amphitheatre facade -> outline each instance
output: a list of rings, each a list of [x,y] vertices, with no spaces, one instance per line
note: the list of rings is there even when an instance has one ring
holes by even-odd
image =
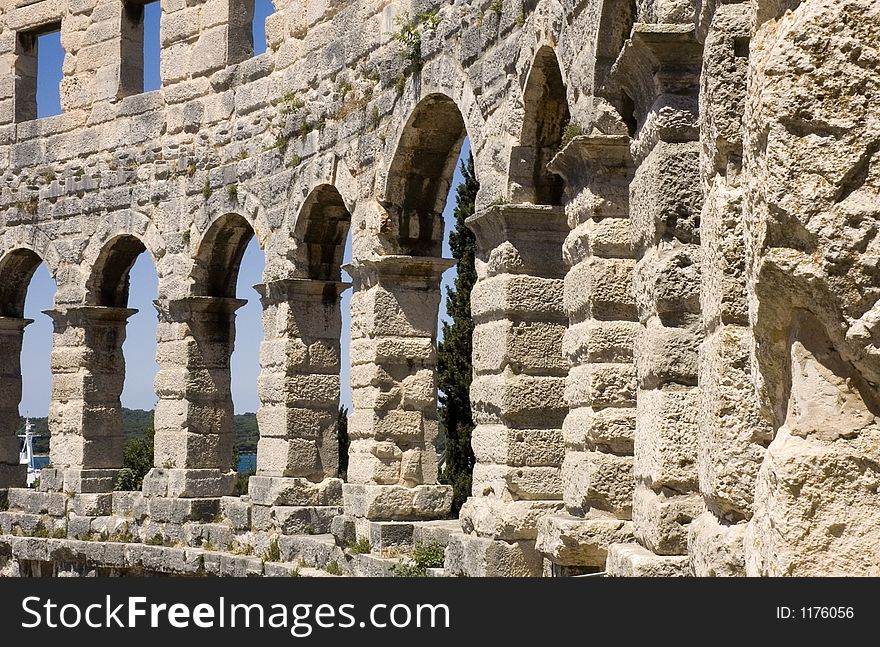
[[[3,0],[0,15],[0,371],[0,567],[6,575],[99,574],[382,575],[420,543],[444,544],[447,575],[880,575],[880,401],[880,138],[880,4],[866,0],[769,0],[693,3],[688,0],[278,1],[266,24],[268,51],[251,56],[252,0],[161,0],[161,90],[142,93],[138,0]],[[469,138],[481,191],[469,226],[476,235],[478,281],[473,291],[473,491],[457,519],[449,519],[451,488],[438,483],[436,337],[440,274],[452,264],[441,256],[442,213],[464,137]],[[145,250],[159,275],[154,467],[140,492],[112,492],[122,458],[121,403],[129,269]],[[232,497],[231,374],[238,264],[253,235],[265,252],[257,470],[246,497]],[[17,446],[25,298],[29,278],[43,261],[55,279],[50,461],[37,491],[26,489]],[[343,246],[352,233],[350,452],[346,483],[336,477]],[[60,115],[36,120],[34,36],[59,25],[65,53]],[[369,552],[351,549],[366,538]]]

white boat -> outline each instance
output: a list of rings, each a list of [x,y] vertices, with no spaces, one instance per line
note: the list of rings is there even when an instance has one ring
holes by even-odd
[[[20,464],[27,465],[27,487],[33,487],[35,482],[41,473],[41,469],[36,468],[34,458],[33,443],[33,439],[41,435],[33,433],[33,426],[28,417],[26,419],[22,433],[18,433],[18,437],[22,439],[20,453]]]

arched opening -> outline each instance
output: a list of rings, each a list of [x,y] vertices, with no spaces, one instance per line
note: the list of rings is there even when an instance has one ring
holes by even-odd
[[[424,98],[416,107],[404,127],[390,165],[382,205],[389,216],[381,222],[385,254],[356,260],[351,267],[355,291],[352,297],[352,385],[351,446],[348,478],[352,492],[379,486],[395,489],[402,508],[383,513],[383,519],[432,518],[446,515],[451,504],[451,488],[438,485],[437,329],[442,275],[455,263],[441,257],[444,245],[444,211],[467,132],[462,115],[452,98],[434,93]],[[427,488],[438,503],[430,509],[411,497],[416,488]]]
[[[404,129],[388,174],[384,206],[391,216],[391,230],[387,234],[392,246],[401,254],[417,256],[440,256],[443,234],[443,220],[439,216],[444,208],[463,142],[467,134],[463,117],[452,99],[444,95],[434,94],[423,99],[412,113]]]
[[[523,95],[524,117],[519,146],[513,148],[510,167],[511,195],[514,202],[553,205],[560,204],[564,187],[562,178],[548,171],[547,165],[556,154],[561,146],[564,130],[570,118],[565,87],[554,49],[545,45],[537,53],[528,77]]]
[[[596,63],[594,81],[594,86],[598,89],[604,84],[626,41],[630,36],[636,16],[637,9],[635,0],[605,0],[603,4],[602,15],[599,23],[596,42]]]
[[[253,287],[262,281],[265,259],[252,225],[241,215],[230,213],[219,217],[209,228],[200,242],[196,258],[193,292],[200,297],[213,297],[216,303],[204,306],[213,314],[206,315],[196,334],[205,350],[202,355],[207,361],[212,382],[209,386],[220,423],[215,430],[220,436],[221,463],[245,475],[253,473],[258,432],[256,415],[258,408],[257,382],[259,371],[260,345],[263,337],[262,312],[258,294]],[[246,490],[246,478],[238,480],[238,494]]]
[[[254,235],[247,243],[242,254],[236,281],[235,298],[247,301],[235,314],[235,341],[230,360],[231,391],[234,410],[233,427],[233,467],[239,474],[240,479],[239,492],[244,492],[245,479],[255,473],[258,437],[257,414],[259,408],[258,383],[260,368],[260,347],[263,339],[262,308],[259,294],[254,287],[262,282],[265,263],[265,255]]]
[[[33,485],[41,467],[46,464],[49,445],[47,417],[50,402],[51,384],[50,356],[52,345],[52,321],[43,311],[52,307],[56,285],[41,257],[29,249],[18,249],[8,254],[0,263],[0,391],[3,395],[0,405],[0,487],[20,487]],[[30,420],[35,437],[32,446],[34,459],[32,465],[22,465],[21,456],[26,454],[24,440],[15,436],[23,432],[26,419]]]
[[[352,218],[340,194],[333,185],[321,185],[313,190],[302,206],[295,227],[294,277],[265,283],[261,287],[265,335],[261,355],[265,358],[260,375],[260,409],[258,413],[260,440],[257,462],[258,477],[306,478],[314,482],[337,476],[340,468],[340,425],[346,426],[340,411],[340,375],[342,371],[341,340],[342,325],[341,294],[349,285],[341,282],[341,267]]]
[[[630,38],[637,14],[636,0],[605,0],[598,28],[596,41],[596,60],[594,76],[594,91],[597,97],[603,97],[609,101],[617,111],[626,127],[630,137],[634,137],[638,127],[635,104],[631,96],[617,83],[613,82],[609,75],[628,39]]]
[[[220,217],[213,223],[205,234],[199,246],[194,271],[194,282],[193,293],[199,296],[234,298],[236,293],[239,270],[248,244],[254,236],[254,230],[244,217],[234,213],[230,213]]]
[[[139,490],[153,458],[154,410],[157,400],[155,388],[158,315],[153,305],[158,292],[158,277],[152,258],[139,238],[129,233],[108,240],[95,263],[87,285],[88,299],[95,306],[82,308],[75,314],[69,308],[64,319],[56,318],[56,328],[60,325],[83,328],[85,344],[91,347],[93,360],[86,366],[68,368],[84,369],[102,384],[100,389],[82,388],[83,427],[82,432],[89,446],[99,438],[109,456],[103,467],[123,467],[113,487],[122,490]]]

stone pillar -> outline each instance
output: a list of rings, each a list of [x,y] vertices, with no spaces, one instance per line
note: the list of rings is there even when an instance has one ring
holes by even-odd
[[[155,496],[182,497],[213,497],[232,494],[236,473],[232,464],[232,440],[233,406],[230,388],[230,357],[234,346],[235,328],[234,323],[235,311],[247,302],[232,298],[196,296],[173,301],[156,301],[159,310],[156,390],[159,400],[155,412],[155,466],[144,479],[144,494]]]
[[[472,440],[476,461],[471,495],[461,510],[460,518],[464,536],[455,536],[448,562],[453,572],[472,575],[541,575],[543,558],[534,548],[539,518],[561,510],[563,494],[561,468],[564,456],[563,423],[567,409],[564,398],[567,364],[561,352],[567,321],[563,307],[565,265],[561,253],[568,227],[562,207],[524,204],[492,207],[473,216],[466,222],[476,235],[478,280],[472,292],[472,313],[476,324],[473,342],[474,379],[470,390],[475,424]]]
[[[354,282],[352,307],[351,375],[353,394],[353,411],[349,419],[350,448],[349,453],[348,482],[342,487],[346,515],[372,520],[413,520],[442,518],[450,512],[452,487],[437,484],[438,471],[435,442],[438,430],[436,381],[435,377],[437,320],[442,272],[452,266],[452,261],[440,258],[390,255],[357,261],[348,268]]]
[[[697,489],[696,428],[699,393],[697,386],[698,351],[701,339],[700,278],[701,255],[699,226],[702,198],[699,176],[698,101],[701,48],[695,39],[693,25],[637,25],[616,67],[620,82],[626,84],[634,100],[640,127],[633,145],[636,168],[629,195],[637,259],[633,282],[640,326],[635,343],[634,355],[637,378],[637,407],[634,454],[633,532],[640,545],[616,544],[609,549],[607,571],[614,575],[659,572],[689,574],[687,551],[688,525],[703,511],[703,501]]]
[[[112,491],[118,471],[121,467],[124,443],[120,397],[125,380],[125,365],[122,347],[128,318],[138,311],[132,309],[100,306],[79,306],[45,311],[54,321],[53,349],[51,355],[52,381],[52,397],[48,419],[51,469],[43,469],[39,488],[44,491],[64,491],[78,493],[95,493]]]
[[[564,421],[565,457],[562,466],[565,513],[545,516],[539,523],[538,549],[550,560],[553,573],[566,574],[604,570],[609,544],[632,541],[633,445],[636,420],[636,379],[632,353],[639,326],[632,286],[634,260],[629,209],[629,186],[633,175],[628,135],[597,135],[577,137],[554,160],[551,167],[566,179],[566,211],[571,231],[564,244],[564,254],[570,268],[565,278],[565,309],[569,323],[562,346],[570,367],[566,392],[569,411]]]
[[[699,374],[698,459],[701,492],[709,508],[690,525],[688,545],[692,569],[697,576],[745,574],[743,536],[752,512],[758,470],[774,431],[759,411],[750,353],[754,341],[750,325],[746,289],[746,238],[743,211],[745,189],[742,173],[743,140],[742,135],[748,61],[751,9],[748,3],[719,5],[715,10],[705,43],[701,95],[702,174],[705,197],[701,222],[703,261],[701,298],[705,335],[700,352]]]
[[[262,296],[264,337],[261,347],[261,373],[259,379],[260,406],[257,417],[260,434],[257,455],[257,474],[250,478],[248,495],[255,504],[297,506],[342,505],[342,481],[337,478],[339,460],[336,428],[339,404],[340,341],[341,327],[340,295],[350,284],[331,281],[300,279],[285,279],[255,286]]]
[[[19,465],[19,450],[20,442],[17,436],[20,426],[19,404],[22,395],[21,354],[24,328],[34,320],[12,317],[0,317],[0,489],[12,487],[21,487],[25,486],[27,465]]]

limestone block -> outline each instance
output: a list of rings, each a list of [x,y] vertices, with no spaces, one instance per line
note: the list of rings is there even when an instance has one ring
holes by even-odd
[[[82,516],[102,516],[111,514],[112,504],[112,493],[90,494],[79,493],[72,496],[68,504],[70,511],[75,514]]]
[[[698,459],[701,492],[709,496],[722,514],[750,517],[757,473],[767,445],[772,438],[772,431],[767,420],[759,415],[756,390],[752,381],[750,357],[751,333],[745,328],[734,326],[723,326],[705,338],[701,351]]]
[[[231,494],[234,488],[236,473],[231,471],[227,472],[216,469],[202,469],[152,468],[144,479],[143,491],[146,497],[177,497],[192,498],[219,497]]]
[[[274,506],[270,508],[272,525],[283,535],[307,534],[324,534],[330,532],[330,524],[334,516],[342,514],[342,508],[335,506]],[[255,506],[254,510],[255,514],[257,509],[264,506]]]
[[[511,501],[486,495],[468,498],[462,508],[460,515],[463,530],[467,533],[506,541],[533,540],[537,537],[537,522],[543,516],[561,511],[563,504],[559,501]]]
[[[688,550],[691,572],[698,577],[723,576],[745,576],[744,549],[743,540],[747,524],[722,525],[713,513],[706,511],[691,523],[688,534]]]
[[[698,351],[700,338],[697,332],[684,328],[666,327],[659,324],[655,319],[636,337],[634,352],[639,381],[643,388],[667,384],[696,385],[697,381]]]
[[[234,530],[247,530],[251,524],[251,503],[239,497],[231,497],[227,496],[220,499],[220,505],[221,517],[228,521]],[[250,493],[251,484],[249,484],[248,492]]]
[[[562,481],[559,467],[544,467],[512,466],[478,462],[474,467],[473,474],[473,492],[492,491],[499,495],[503,493],[515,499],[535,500],[550,499],[560,499],[562,491]]]
[[[560,323],[534,322],[514,322],[506,320],[476,325],[473,337],[473,356],[474,370],[480,373],[501,372],[508,366],[518,373],[559,373],[566,368],[565,360],[560,351],[565,326]]]
[[[636,320],[636,305],[632,289],[632,279],[635,261],[631,259],[608,259],[592,257],[572,267],[564,279],[564,309],[571,315],[592,313],[595,318],[606,320]]]
[[[521,275],[504,274],[477,282],[472,291],[471,298],[472,315],[477,322],[493,319],[502,319],[514,316],[532,315],[547,321],[565,321],[560,297],[563,289],[563,281],[559,279],[550,279]]]
[[[669,389],[644,390],[639,392],[636,419],[635,464],[635,477],[652,484],[655,489],[666,487],[682,492],[695,488],[697,483],[697,417],[700,392],[696,388]]]
[[[346,514],[376,520],[410,520],[440,518],[445,517],[450,511],[452,499],[452,488],[444,485],[421,485],[414,487],[407,487],[392,485],[373,485],[350,483],[344,483],[343,488],[343,501]]]
[[[539,519],[537,543],[535,547],[555,564],[577,566],[605,567],[608,549],[611,544],[634,542],[632,531],[632,522],[604,516],[576,517],[565,515],[548,515]]]
[[[248,487],[248,495],[253,503],[268,506],[339,506],[342,501],[342,480],[335,478],[329,478],[316,483],[303,478],[285,478],[261,476],[250,476]],[[228,505],[234,505],[231,498]],[[240,512],[235,516],[241,516]]]
[[[633,365],[617,363],[609,364],[596,363],[572,367],[565,385],[565,399],[572,406],[591,405],[595,408],[610,407],[628,407],[635,401],[636,383],[636,370]]]
[[[147,514],[147,508],[142,491],[130,492],[116,491],[112,493],[111,512],[115,515],[121,517],[130,518],[139,521],[143,519]]]
[[[457,533],[450,536],[445,558],[445,570],[452,575],[478,577],[508,576],[513,577],[540,577],[542,570],[542,555],[534,549],[534,541],[505,542]]]
[[[688,526],[704,509],[703,499],[698,494],[669,495],[655,492],[645,487],[636,487],[633,499],[632,517],[634,524],[634,533],[639,542],[657,555],[686,555]]]
[[[566,378],[550,376],[507,375],[507,374],[477,376],[472,382],[470,392],[475,421],[479,424],[496,424],[501,423],[514,428],[560,428],[565,416],[566,409],[563,397]]]
[[[473,430],[471,442],[476,459],[480,463],[493,463],[514,466],[559,466],[563,460],[565,449],[562,435],[559,430],[519,430],[513,430],[501,425],[479,425]]]
[[[609,547],[606,569],[608,576],[617,577],[686,577],[691,575],[687,556],[658,556],[638,544],[627,544],[613,544]]]
[[[215,518],[220,510],[219,498],[178,498],[148,497],[145,502],[147,507],[148,515],[152,521],[163,523],[183,524],[188,521],[195,521],[208,522]]]
[[[573,448],[591,448],[620,455],[631,454],[633,450],[636,419],[636,408],[611,407],[595,410],[589,407],[582,407],[570,411],[563,425],[563,436],[567,445]]]
[[[589,362],[600,363],[631,363],[633,359],[633,348],[636,336],[640,329],[638,322],[622,321],[603,321],[592,319],[578,323],[573,323],[566,329],[562,345],[563,353],[568,359],[571,366]]]

